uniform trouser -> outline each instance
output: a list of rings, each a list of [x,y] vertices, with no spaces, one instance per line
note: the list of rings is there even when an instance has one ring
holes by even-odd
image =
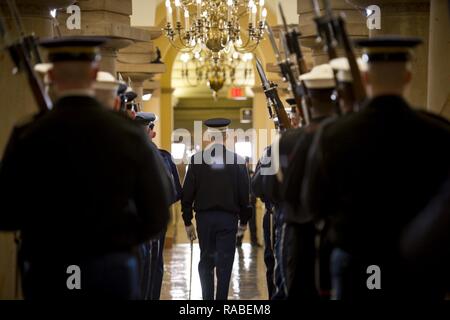
[[[27,262],[22,275],[22,284],[25,299],[37,300],[44,299],[90,299],[113,299],[130,300],[139,299],[140,296],[138,259],[134,254],[126,252],[118,252],[80,260],[69,259],[67,263],[60,261],[55,261],[54,256],[47,259],[42,256],[40,261],[31,263]],[[77,283],[76,277],[77,271],[67,273],[69,265],[74,265],[79,267],[79,278],[81,285],[80,289],[72,288],[68,288],[68,283],[73,285]]]
[[[316,229],[313,222],[298,224],[290,223],[286,224],[284,245],[287,258],[287,277],[288,299],[293,299],[318,300],[319,297],[315,282],[316,272],[315,273],[316,252],[315,241],[316,233]]]
[[[274,245],[275,263],[274,271],[275,287],[275,291],[272,299],[276,300],[285,299],[287,298],[286,275],[286,256],[283,252],[283,226],[284,218],[283,209],[279,207],[275,209],[274,219],[275,221],[274,225],[275,229],[275,241]]]
[[[249,220],[249,229],[251,242],[253,245],[257,244],[257,236],[256,217],[256,208],[257,207],[253,206],[253,213],[250,219]]]
[[[235,252],[235,247],[238,219],[237,215],[231,213],[220,211],[207,211],[203,212],[197,212],[196,217],[199,243],[201,252],[200,257],[200,261],[198,267],[202,289],[202,295],[204,300],[214,300],[214,268],[216,271],[217,283],[216,300],[226,300],[228,296],[228,292]]]
[[[152,244],[153,240],[150,240],[140,245],[139,250],[139,261],[141,292],[141,299],[146,300],[150,299],[151,285],[151,272],[152,248]]]
[[[165,240],[166,230],[161,232],[159,239],[151,241],[151,251],[150,274],[150,286],[149,299],[154,300],[159,300],[160,296],[163,279],[164,269],[164,265],[163,252]]]
[[[271,218],[272,214],[271,210],[266,210],[263,219],[264,248],[264,260],[266,267],[266,277],[268,292],[268,296],[270,300],[274,292],[274,266],[275,262],[273,249],[272,244],[273,234],[273,230],[271,222]]]

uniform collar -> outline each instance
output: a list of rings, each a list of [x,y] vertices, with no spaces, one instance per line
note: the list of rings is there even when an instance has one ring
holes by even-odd
[[[368,100],[366,104],[366,107],[371,109],[374,108],[378,110],[383,110],[387,109],[392,110],[405,109],[409,109],[409,105],[403,97],[398,95],[380,95]]]
[[[66,90],[58,96],[58,100],[64,98],[64,97],[75,96],[81,96],[95,97],[95,91],[92,89],[75,89],[73,90]]]
[[[97,106],[102,107],[100,103],[95,99],[95,96],[93,96],[82,94],[78,94],[80,95],[65,95],[57,99],[56,103],[55,104],[55,108],[71,106],[81,107],[90,106]]]

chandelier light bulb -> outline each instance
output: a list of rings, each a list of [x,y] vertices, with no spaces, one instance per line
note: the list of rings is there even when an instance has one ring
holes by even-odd
[[[189,61],[190,57],[188,53],[183,53],[182,55],[181,53],[180,59],[183,63],[187,63]]]
[[[190,27],[189,18],[189,11],[187,9],[184,11],[185,25],[186,31],[188,31]]]
[[[262,17],[261,21],[265,22],[267,15],[267,10],[265,7],[262,11]]]
[[[262,39],[264,34],[263,28],[267,15],[267,9],[264,7],[266,0],[212,0],[208,1],[200,0],[164,0],[166,8],[167,18],[167,24],[164,30],[169,40],[176,49],[183,51],[201,50],[206,48],[216,53],[222,53],[231,54],[231,48],[237,48],[243,52],[252,52],[258,45]],[[243,19],[241,13],[243,8],[245,13]],[[245,43],[242,39],[246,38]],[[248,20],[245,18],[248,14]]]
[[[169,7],[167,9],[167,22],[171,25],[173,25],[173,12],[172,8],[169,2]]]
[[[253,26],[257,25],[256,24],[256,18],[257,8],[255,4],[254,3],[251,11],[252,23]]]

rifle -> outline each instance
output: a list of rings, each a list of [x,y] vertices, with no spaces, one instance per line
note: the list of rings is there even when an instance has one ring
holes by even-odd
[[[303,105],[302,100],[303,94],[304,96],[303,88],[299,85],[292,69],[292,63],[290,62],[289,55],[286,42],[282,36],[282,41],[285,48],[285,58],[282,60],[281,55],[277,46],[273,32],[269,24],[266,24],[268,32],[269,39],[271,44],[283,77],[285,81],[288,81],[296,103],[297,107],[302,118],[306,122],[308,122],[305,115],[307,112],[305,113],[302,107]]]
[[[299,74],[301,75],[308,72],[304,58],[301,49],[298,38],[302,35],[295,27],[290,32],[289,30],[281,3],[278,4],[284,28],[287,46],[289,50],[290,55],[294,54],[296,58]]]
[[[289,30],[281,3],[278,4],[280,13],[282,19],[285,32],[284,36],[285,40],[284,42],[282,38],[282,43],[284,46],[285,53],[290,52],[285,56],[287,57],[295,55],[297,61],[297,65],[298,75],[304,74],[308,72],[304,58],[301,49],[299,41],[299,36],[302,34],[294,27],[291,32]],[[308,94],[308,90],[302,81],[296,86],[298,87],[297,92],[302,94],[304,101],[301,105],[297,105],[302,109],[299,114],[302,114],[302,117],[305,125],[310,123],[310,111],[312,106],[311,101]],[[298,77],[295,78],[297,83]]]
[[[335,30],[333,29],[333,25],[329,23],[331,15],[331,11],[329,3],[325,2],[326,10],[326,15],[321,17],[320,10],[318,0],[312,0],[312,4],[314,11],[313,9],[315,15],[314,20],[316,24],[318,35],[317,42],[324,42],[324,49],[328,55],[330,60],[337,58]]]
[[[362,81],[361,75],[356,59],[346,28],[345,21],[342,15],[333,16],[329,0],[324,0],[324,3],[329,21],[328,23],[334,31],[335,36],[337,41],[344,50],[346,56],[350,67],[350,72],[352,76],[352,84],[353,94],[355,98],[354,104],[357,106],[360,106],[362,102],[366,99],[367,95],[365,88]]]
[[[347,57],[352,77],[352,86],[353,92],[355,99],[354,103],[358,108],[363,102],[367,97],[367,93],[362,81],[360,70],[358,66],[357,61],[350,42],[343,17],[340,15],[333,19],[336,25],[336,29],[340,38],[341,43]]]
[[[36,39],[34,35],[25,36],[24,28],[14,0],[6,0],[12,18],[17,32],[19,35],[19,40],[10,44],[6,47],[15,66],[13,73],[15,74],[22,70],[26,72],[28,82],[31,88],[39,109],[41,113],[49,111],[52,107],[52,102],[47,94],[41,81],[40,81],[33,68],[32,60],[39,64],[42,61],[37,47]],[[2,18],[0,21],[0,35],[3,39],[7,35],[6,28]]]
[[[263,89],[266,96],[269,110],[273,110],[274,110],[277,116],[278,120],[278,127],[281,132],[287,129],[291,128],[291,124],[284,107],[279,97],[276,84],[268,80],[261,63],[256,57],[256,64],[257,70],[261,80]],[[269,111],[270,115],[271,111]]]

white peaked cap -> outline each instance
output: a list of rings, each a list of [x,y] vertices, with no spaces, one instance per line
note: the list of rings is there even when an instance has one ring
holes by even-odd
[[[103,71],[99,71],[97,74],[97,78],[95,83],[94,84],[94,89],[99,90],[108,90],[117,91],[120,83],[120,81],[115,78],[111,73]]]
[[[307,88],[313,89],[317,89],[334,88],[335,86],[335,82],[334,77],[333,70],[329,64],[322,64],[317,66],[316,66],[308,73],[301,75],[300,78],[305,84]]]
[[[49,85],[51,83],[50,79],[48,75],[48,71],[53,68],[53,64],[51,63],[39,63],[34,66],[34,71],[35,71],[44,76],[43,80],[45,85]]]
[[[347,57],[342,57],[340,58],[332,59],[330,62],[332,69],[336,70],[336,76],[339,81],[350,82],[352,82],[352,78],[350,68]],[[362,58],[357,58],[357,62],[360,72],[364,72],[367,71],[367,63],[363,62]]]
[[[35,65],[34,68],[35,71],[41,74],[46,74],[49,70],[53,68],[53,64],[51,63],[39,63]]]

